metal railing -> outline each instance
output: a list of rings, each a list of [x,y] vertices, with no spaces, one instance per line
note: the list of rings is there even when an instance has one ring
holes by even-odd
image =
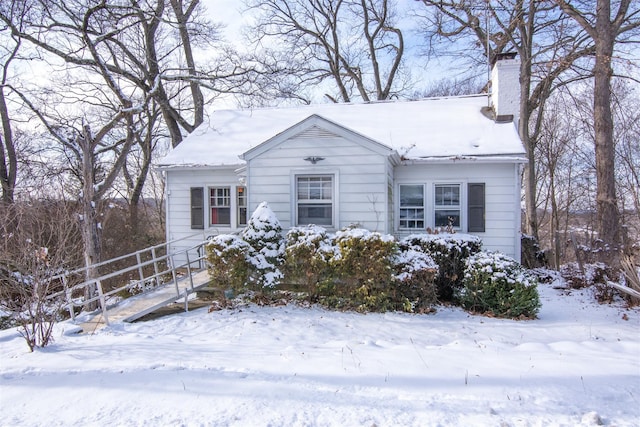
[[[47,299],[64,298],[63,308],[67,309],[72,320],[75,320],[75,309],[81,307],[91,307],[94,303],[98,303],[102,312],[105,323],[109,324],[107,309],[108,309],[107,298],[120,292],[129,290],[138,286],[148,284],[153,284],[152,289],[164,284],[168,276],[175,285],[177,298],[181,295],[178,286],[178,280],[179,270],[185,270],[192,291],[194,287],[192,273],[196,270],[204,269],[206,255],[204,249],[205,241],[181,250],[169,253],[169,246],[185,238],[149,247],[135,252],[89,266],[80,268],[55,276],[51,279],[62,281],[63,290],[49,295]],[[133,263],[127,267],[92,278],[82,280],[89,269],[98,269],[128,260]],[[125,282],[123,285],[112,287],[106,290],[103,282],[113,280],[117,283]],[[175,259],[184,254],[184,262],[176,264]],[[133,279],[129,276],[133,273],[137,277]],[[79,283],[73,283],[74,280],[81,280]]]

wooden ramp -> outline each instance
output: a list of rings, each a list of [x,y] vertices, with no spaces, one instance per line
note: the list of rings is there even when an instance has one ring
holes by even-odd
[[[115,258],[55,276],[50,280],[63,283],[63,289],[46,297],[52,300],[64,300],[62,307],[67,309],[72,320],[86,332],[94,331],[98,328],[114,322],[131,322],[160,308],[180,300],[187,302],[190,295],[207,286],[210,280],[207,268],[205,245],[208,241],[204,240],[193,246],[170,252],[170,244],[179,241],[175,240],[146,248]],[[111,304],[114,298],[135,289],[144,289],[152,287],[149,291]],[[100,306],[98,311],[86,312],[86,308]]]
[[[174,282],[164,284],[152,290],[126,299],[107,309],[105,314],[101,309],[82,319],[78,319],[78,323],[84,333],[90,333],[107,325],[119,322],[132,322],[146,315],[170,304],[178,302],[188,301],[188,296],[207,286],[210,280],[209,273],[205,270],[193,272],[191,278],[185,277],[178,280],[178,292]]]

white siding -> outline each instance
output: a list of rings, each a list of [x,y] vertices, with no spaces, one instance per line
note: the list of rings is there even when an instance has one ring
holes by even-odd
[[[294,136],[248,161],[247,174],[247,181],[249,188],[249,211],[255,209],[260,202],[267,201],[285,229],[295,225],[295,176],[308,174],[319,175],[332,175],[334,179],[334,205],[337,229],[356,223],[369,229],[384,231],[387,220],[386,210],[388,157],[369,149],[364,145],[327,132],[321,132],[316,127]],[[313,156],[325,158],[314,165],[303,159]]]
[[[201,242],[211,235],[236,231],[238,227],[226,227],[210,226],[208,188],[215,186],[231,186],[232,212],[236,209],[235,194],[235,187],[241,185],[238,177],[234,171],[238,166],[223,169],[203,169],[195,168],[187,170],[170,169],[166,171],[166,182],[167,204],[166,209],[167,241],[180,240],[170,245],[170,251],[177,251],[191,247]],[[191,187],[204,187],[204,222],[205,226],[203,230],[191,229],[191,214],[190,191]],[[176,259],[176,263],[186,262],[185,258],[181,256]]]
[[[485,233],[473,233],[483,238],[483,247],[488,250],[500,251],[518,260],[520,259],[519,235],[520,228],[519,217],[519,209],[520,193],[518,171],[517,167],[510,163],[491,164],[487,163],[454,163],[452,164],[435,164],[403,165],[395,167],[395,203],[399,204],[397,198],[398,184],[423,184],[427,185],[426,210],[427,226],[433,227],[432,210],[433,199],[431,190],[434,184],[443,183],[460,183],[463,199],[461,213],[463,217],[461,232],[466,232],[467,211],[466,198],[466,187],[468,183],[485,183]],[[397,219],[395,225],[396,233],[400,236],[410,234],[410,231],[398,229]]]

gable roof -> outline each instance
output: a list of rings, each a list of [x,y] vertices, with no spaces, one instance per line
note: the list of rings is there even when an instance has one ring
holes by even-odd
[[[158,163],[159,167],[184,166],[208,166],[241,165],[243,153],[251,154],[264,142],[266,147],[281,140],[282,136],[293,136],[295,130],[301,131],[304,126],[302,122],[315,116],[315,124],[322,128],[330,127],[332,131],[359,137],[395,151],[404,158],[416,160],[425,159],[472,157],[513,157],[520,160],[524,157],[525,151],[513,123],[496,123],[483,115],[480,109],[488,104],[486,95],[425,99],[416,101],[391,101],[363,103],[309,105],[289,108],[271,108],[247,110],[220,110],[212,112],[208,122],[200,126]]]
[[[296,124],[244,153],[240,157],[241,159],[248,160],[274,147],[291,138],[304,133],[310,130],[327,135],[341,136],[355,142],[376,153],[389,156],[394,153],[393,148],[378,142],[324,118],[316,114],[313,114],[302,121]]]

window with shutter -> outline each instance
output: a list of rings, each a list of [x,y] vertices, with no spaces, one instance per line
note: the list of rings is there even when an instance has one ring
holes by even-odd
[[[204,187],[194,187],[190,189],[191,197],[190,195],[191,207],[191,229],[204,229]]]
[[[485,183],[468,183],[468,232],[485,232]]]

